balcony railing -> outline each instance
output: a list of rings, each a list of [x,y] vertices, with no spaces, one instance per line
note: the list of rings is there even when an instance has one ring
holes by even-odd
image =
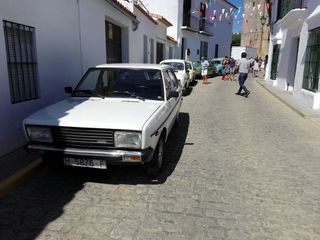
[[[278,11],[277,18],[278,20],[284,17],[287,13],[293,9],[302,8],[306,8],[307,6],[307,0],[279,0],[278,5]]]
[[[187,29],[191,31],[203,33],[208,33],[206,34],[212,35],[214,31],[214,24],[209,22],[208,18],[200,18],[189,14],[185,14],[183,18],[183,22],[182,27]]]

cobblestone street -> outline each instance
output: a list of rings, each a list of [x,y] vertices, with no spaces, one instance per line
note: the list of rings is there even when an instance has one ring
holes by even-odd
[[[175,240],[226,239],[231,240],[266,239],[315,240],[320,238],[320,127],[309,119],[302,118],[271,95],[251,78],[247,84],[251,92],[250,98],[234,95],[238,88],[238,83],[212,78],[207,86],[199,82],[184,99],[181,111],[181,121],[179,126],[173,130],[166,147],[167,152],[165,168],[162,174],[154,179],[147,176],[141,167],[111,167],[106,171],[86,169],[68,169],[44,167],[34,176],[13,192],[0,199],[0,239],[77,240],[95,240],[102,239],[137,240],[152,239]]]

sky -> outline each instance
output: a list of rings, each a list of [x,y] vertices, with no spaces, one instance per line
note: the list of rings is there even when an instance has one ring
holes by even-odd
[[[241,7],[240,17],[242,15],[243,11],[243,0],[228,0],[229,2],[238,7]],[[233,31],[234,33],[238,32],[237,33],[241,31],[242,29],[242,27],[241,22],[239,26],[237,23],[237,21],[234,21],[233,27]]]

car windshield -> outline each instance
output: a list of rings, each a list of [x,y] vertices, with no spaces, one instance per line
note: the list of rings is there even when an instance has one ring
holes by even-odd
[[[154,69],[140,69],[96,68],[88,70],[74,91],[72,96],[89,96],[115,98],[123,97],[136,98],[142,100],[148,99],[151,100],[164,100],[161,71]]]
[[[184,69],[184,64],[179,62],[165,62],[161,64],[169,65],[174,71],[183,71]]]
[[[222,61],[218,60],[219,61],[215,60],[217,61],[212,61],[212,64],[217,65],[222,64]]]

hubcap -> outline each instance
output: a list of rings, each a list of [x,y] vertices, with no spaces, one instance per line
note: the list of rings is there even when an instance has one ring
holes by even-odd
[[[159,143],[158,154],[158,167],[161,168],[163,160],[163,142],[161,139]]]

